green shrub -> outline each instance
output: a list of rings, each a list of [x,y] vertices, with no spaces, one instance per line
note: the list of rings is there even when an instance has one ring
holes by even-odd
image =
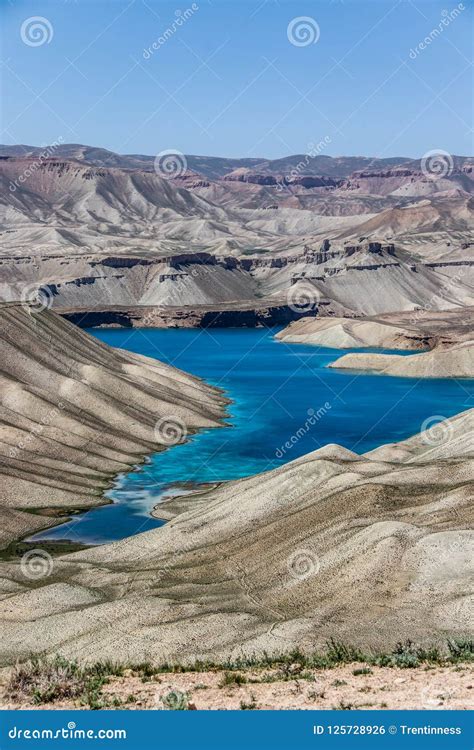
[[[239,672],[225,672],[219,684],[219,687],[234,686],[240,686],[247,683],[247,678]]]
[[[165,707],[170,710],[188,710],[189,706],[189,697],[188,693],[177,690],[170,692],[161,698],[161,700]]]
[[[249,702],[247,702],[243,700],[240,701],[240,709],[243,710],[255,710],[257,707],[257,703],[255,695],[251,693]]]
[[[352,674],[355,676],[372,674],[372,669],[368,668],[369,667],[365,667],[363,668],[357,668],[352,671]]]

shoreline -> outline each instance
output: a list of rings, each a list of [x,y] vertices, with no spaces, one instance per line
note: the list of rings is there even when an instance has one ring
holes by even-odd
[[[432,379],[474,379],[474,308],[465,308],[461,315],[458,309],[433,313],[425,312],[423,316],[412,313],[397,313],[357,318],[306,318],[291,324],[276,335],[276,339],[285,343],[299,343],[311,346],[327,347],[339,350],[355,349],[378,350],[382,351],[349,352],[343,353],[335,361],[328,364],[330,369],[370,373],[390,376]]]
[[[77,549],[70,549],[71,552],[86,549],[98,547],[114,542],[106,542],[95,544],[85,543],[80,541],[74,542],[67,538],[28,540],[32,536],[54,528],[58,528],[70,522],[74,516],[82,516],[91,511],[116,504],[113,498],[107,498],[103,495],[103,501],[82,509],[75,509],[71,512],[68,508],[64,508],[67,512],[63,520],[35,529],[33,534],[29,532],[25,535],[11,539],[9,545],[0,548],[0,560],[13,560],[22,554],[13,553],[7,556],[7,550],[13,547],[25,546],[32,549],[45,548],[53,554],[65,554],[68,550],[62,550],[63,547],[77,547]],[[150,517],[167,522],[183,511],[173,513],[164,511],[163,516],[155,512],[163,504],[186,497],[188,493],[186,494],[169,497],[154,506],[149,513]],[[139,468],[152,456],[163,451],[155,450],[143,456],[142,461],[130,467],[130,471],[120,472],[111,479],[110,486],[104,490],[104,493],[113,490],[115,483],[121,475],[127,475]],[[40,513],[35,508],[26,511],[37,517],[42,518],[54,517],[54,514]],[[223,482],[208,484],[208,490],[217,488]],[[170,450],[176,446],[170,445],[162,450]],[[224,427],[225,423],[215,427],[215,430]],[[201,493],[197,491],[189,494],[194,496]],[[193,433],[189,432],[189,436],[198,434],[199,430]],[[64,509],[56,508],[58,514]],[[54,553],[56,547],[61,548]],[[227,415],[223,415],[223,421]],[[229,398],[228,403],[232,403]]]
[[[177,483],[171,487],[176,486],[177,490],[175,494],[165,495],[162,501],[155,504],[150,512],[151,517],[165,522],[170,520],[192,508],[200,505],[199,499],[202,495],[205,498],[208,493],[218,488],[224,484],[224,480],[215,482],[193,483]],[[179,492],[179,487],[184,487],[185,484],[190,484],[188,491]]]
[[[38,310],[25,303],[0,304],[0,340],[4,349],[3,407],[6,411],[4,422],[4,440],[10,447],[2,459],[4,479],[0,494],[0,503],[5,521],[0,540],[1,549],[9,548],[12,542],[25,544],[28,538],[52,526],[60,526],[54,514],[64,513],[65,523],[70,519],[69,512],[83,512],[114,503],[105,496],[119,475],[142,465],[151,454],[168,448],[166,428],[183,425],[184,436],[224,425],[230,401],[223,391],[158,360],[108,346],[47,309]],[[157,425],[162,425],[163,434],[157,431]],[[37,541],[38,545],[51,541]]]

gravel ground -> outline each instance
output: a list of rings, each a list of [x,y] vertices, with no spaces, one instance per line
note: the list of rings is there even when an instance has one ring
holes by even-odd
[[[223,671],[179,674],[162,673],[146,683],[129,669],[123,677],[113,677],[103,690],[105,708],[165,709],[178,705],[183,692],[189,708],[222,710],[237,709],[294,709],[298,710],[323,709],[467,709],[473,706],[474,668],[467,664],[443,667],[422,667],[411,669],[376,667],[369,668],[363,664],[351,664],[324,670],[301,670],[297,664],[290,666],[285,675],[273,668],[229,673],[234,678],[239,674],[247,681],[243,684],[224,684],[227,675]],[[36,706],[36,708],[80,708],[80,703],[72,701]],[[31,704],[14,704],[2,700],[1,708],[35,708]]]

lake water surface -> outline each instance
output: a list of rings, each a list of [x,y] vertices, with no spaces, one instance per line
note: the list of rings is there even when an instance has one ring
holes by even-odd
[[[160,359],[222,388],[233,401],[229,407],[229,427],[201,432],[185,443],[156,454],[144,465],[118,478],[113,488],[106,493],[115,504],[91,510],[62,525],[33,536],[33,540],[67,540],[89,544],[97,544],[119,539],[159,526],[161,522],[150,517],[150,511],[163,495],[169,495],[175,486],[186,482],[197,483],[235,479],[273,468],[329,443],[338,443],[361,454],[383,443],[398,441],[418,432],[426,419],[434,416],[448,417],[473,406],[474,380],[418,380],[328,369],[327,365],[345,352],[338,350],[277,342],[273,337],[278,329],[131,329],[90,329],[90,333],[110,345]]]

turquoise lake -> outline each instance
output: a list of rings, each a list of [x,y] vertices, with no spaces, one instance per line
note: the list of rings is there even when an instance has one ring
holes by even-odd
[[[160,359],[222,388],[232,400],[228,410],[231,426],[200,432],[188,441],[154,455],[143,465],[118,478],[106,495],[114,504],[91,510],[62,525],[33,536],[32,540],[67,540],[99,545],[163,525],[148,514],[156,503],[184,483],[213,482],[238,478],[273,468],[329,443],[338,443],[361,454],[383,443],[398,441],[419,432],[424,420],[430,417],[448,417],[473,406],[474,380],[418,380],[328,369],[327,365],[342,355],[345,351],[278,342],[273,338],[278,329],[92,329],[88,332],[110,345]]]

